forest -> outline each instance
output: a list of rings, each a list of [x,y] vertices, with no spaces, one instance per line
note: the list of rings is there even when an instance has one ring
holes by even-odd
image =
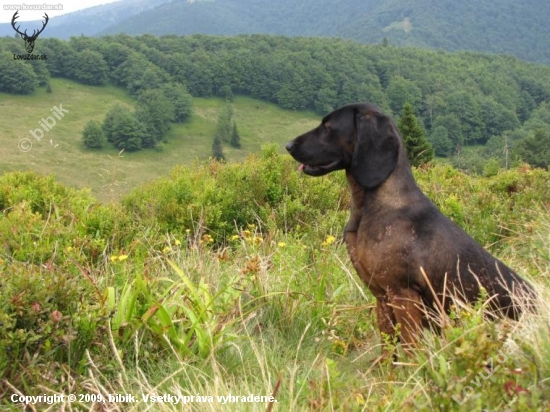
[[[393,45],[452,51],[467,50],[490,53],[504,53],[529,61],[550,64],[550,53],[546,40],[550,35],[550,4],[545,0],[463,0],[459,2],[452,0],[340,0],[337,8],[332,0],[301,1],[281,0],[274,2],[267,0],[207,0],[185,1],[155,0],[118,0],[116,4],[110,3],[77,12],[55,17],[43,36],[64,39],[82,35],[95,36],[126,34],[134,36],[149,33],[157,36],[202,34],[217,35],[265,34],[291,36],[338,37],[364,43],[388,43]],[[13,30],[10,23],[0,23],[0,36],[12,36]]]
[[[199,1],[193,2],[169,2],[126,19],[96,33],[102,35],[124,33],[134,35],[149,33],[156,35],[188,35],[197,33],[219,35],[251,34],[256,33],[292,36],[339,37],[363,43],[382,43],[385,39],[394,45],[418,47],[451,51],[466,50],[494,53],[506,53],[522,59],[550,64],[550,54],[545,39],[550,36],[550,30],[547,22],[550,18],[550,5],[544,0],[531,0],[520,2],[509,0],[463,0],[459,2],[451,0],[340,0],[336,8],[331,0],[303,1],[281,0],[277,2],[265,0],[231,0]],[[86,26],[90,23],[83,17],[82,25]],[[61,30],[56,36],[64,34]]]
[[[341,105],[357,101],[370,101],[397,118],[405,103],[410,103],[425,129],[438,157],[449,158],[456,167],[480,173],[488,160],[503,167],[522,160],[538,167],[545,167],[549,164],[550,84],[550,67],[524,62],[512,57],[465,52],[452,53],[379,45],[364,45],[338,39],[294,38],[259,35],[224,37],[198,35],[186,37],[172,36],[157,37],[149,35],[134,37],[121,35],[101,38],[73,37],[70,41],[43,39],[40,50],[48,56],[48,60],[13,61],[10,54],[23,52],[21,42],[11,38],[0,39],[0,90],[9,93],[32,93],[34,88],[47,85],[49,77],[64,77],[97,86],[109,83],[122,87],[137,98],[145,92],[154,95],[162,88],[180,91],[172,94],[172,104],[180,105],[179,122],[189,115],[190,103],[187,92],[192,96],[204,97],[240,94],[268,101],[290,110],[313,110],[321,116]],[[145,129],[160,137],[166,121],[177,121],[175,114],[163,120],[162,110],[157,110],[156,117]],[[152,148],[159,137],[142,145]],[[182,97],[183,101],[174,102],[176,96]],[[150,97],[140,101],[153,101]]]

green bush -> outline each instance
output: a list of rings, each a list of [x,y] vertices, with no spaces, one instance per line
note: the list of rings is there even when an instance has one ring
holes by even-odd
[[[0,237],[5,255],[17,261],[40,263],[51,261],[58,263],[64,262],[68,257],[75,258],[75,253],[67,254],[75,249],[83,253],[80,260],[85,263],[90,258],[96,263],[101,254],[110,248],[124,248],[135,235],[135,227],[124,209],[119,205],[99,205],[87,190],[74,190],[57,183],[52,176],[40,176],[29,171],[21,173],[10,173],[0,177]]]
[[[265,146],[260,156],[252,155],[246,162],[224,164],[214,161],[204,164],[197,164],[190,168],[176,168],[168,178],[163,178],[135,190],[123,200],[123,205],[139,219],[159,226],[161,231],[168,231],[182,235],[188,229],[199,231],[207,230],[218,243],[226,241],[228,237],[250,224],[258,224],[266,227],[273,226],[283,230],[291,230],[300,225],[319,225],[324,221],[323,217],[333,215],[333,208],[341,203],[339,199],[340,194],[346,196],[345,184],[341,176],[333,175],[318,179],[308,178],[300,175],[296,170],[296,164],[288,156],[284,157],[278,154],[275,146]],[[350,200],[342,200],[347,204]]]
[[[4,268],[9,276],[1,275],[2,291],[0,302],[0,321],[3,325],[0,329],[0,377],[11,380],[15,384],[39,382],[43,380],[54,381],[63,377],[63,372],[56,365],[66,364],[72,369],[82,371],[81,367],[86,349],[92,349],[94,341],[98,339],[97,328],[104,318],[99,301],[92,284],[84,278],[73,265],[31,265],[15,262]]]
[[[533,209],[542,205],[547,204],[550,199],[550,188],[548,184],[548,172],[538,169],[533,171],[528,167],[522,167],[507,171],[503,171],[492,177],[474,177],[461,173],[449,166],[437,165],[431,168],[415,169],[415,175],[420,186],[438,207],[446,215],[465,230],[484,246],[491,246],[499,243],[507,236],[514,232],[518,225],[529,220],[533,213]]]

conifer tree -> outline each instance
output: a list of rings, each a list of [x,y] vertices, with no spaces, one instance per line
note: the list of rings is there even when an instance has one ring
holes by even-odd
[[[409,160],[412,166],[418,166],[430,162],[434,157],[434,149],[427,139],[425,131],[423,127],[415,115],[412,105],[408,102],[403,105],[403,113],[397,124],[400,133],[406,147]]]
[[[94,120],[90,120],[87,124],[83,132],[82,136],[83,142],[88,148],[100,149],[105,145],[106,141],[103,131],[99,122]]]
[[[217,136],[215,136],[213,140],[212,147],[212,156],[215,160],[219,161],[223,161],[225,160],[225,156],[223,150],[221,139]]]
[[[231,137],[231,122],[233,114],[233,107],[227,102],[221,109],[219,113],[217,123],[215,135],[217,137],[224,142],[229,142]]]
[[[238,132],[237,127],[235,122],[233,122],[233,126],[231,136],[230,143],[232,147],[237,148],[241,148],[240,137],[240,136]]]

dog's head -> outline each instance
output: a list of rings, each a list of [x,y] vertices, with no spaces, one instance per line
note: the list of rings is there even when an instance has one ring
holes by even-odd
[[[300,168],[305,174],[313,176],[321,176],[336,170],[344,169],[350,172],[358,183],[365,188],[373,188],[381,184],[393,171],[398,161],[401,143],[396,127],[389,117],[380,112],[378,108],[370,104],[352,104],[337,109],[323,118],[319,126],[289,142],[285,147],[295,159],[301,163]]]

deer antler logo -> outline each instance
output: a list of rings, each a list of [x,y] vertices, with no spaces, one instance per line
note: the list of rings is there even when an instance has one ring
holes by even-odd
[[[39,31],[33,30],[33,34],[31,36],[27,35],[27,30],[24,32],[19,31],[19,26],[15,27],[16,20],[19,16],[18,15],[18,11],[16,11],[12,18],[11,24],[15,31],[22,37],[25,42],[25,48],[28,53],[32,53],[35,45],[35,42],[39,35],[44,29],[48,23],[49,19],[48,15],[45,12],[45,22],[43,22],[43,26]]]

